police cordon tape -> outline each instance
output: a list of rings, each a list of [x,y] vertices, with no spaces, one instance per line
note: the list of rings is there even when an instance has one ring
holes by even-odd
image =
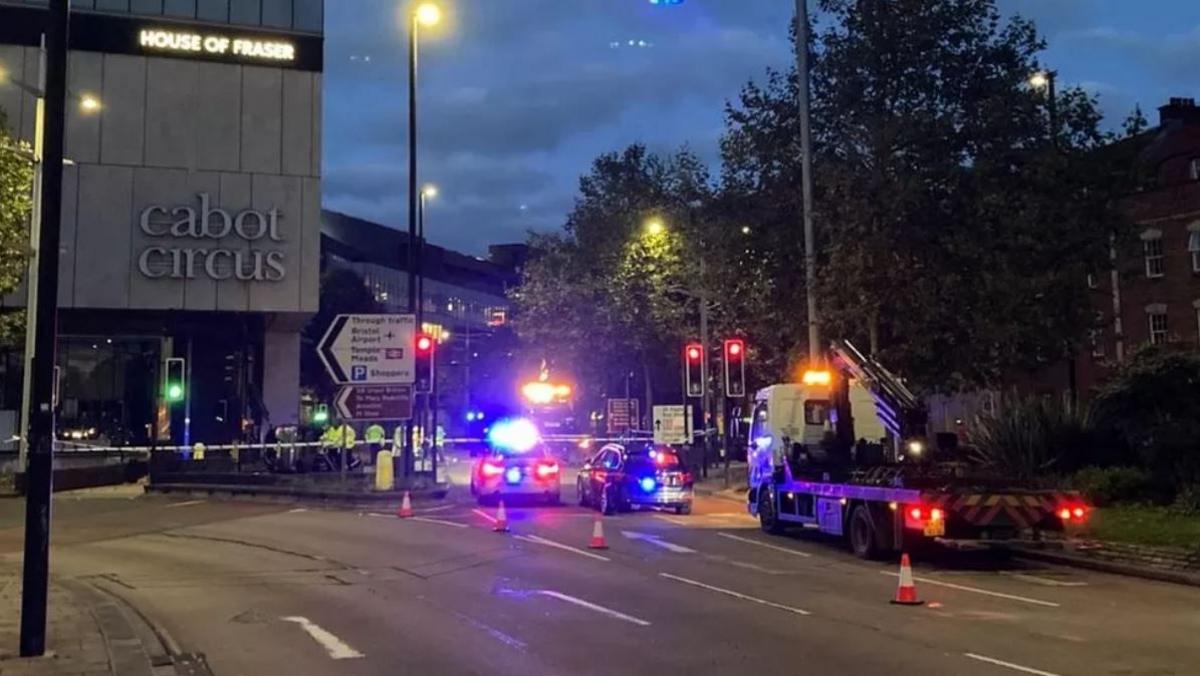
[[[190,445],[118,446],[91,445],[83,442],[64,440],[55,440],[55,451],[63,453],[114,452],[144,453],[169,451],[182,453],[194,451],[197,444]],[[309,442],[283,442],[208,444],[198,442],[204,451],[242,450],[272,450],[331,447],[331,444],[319,441]],[[594,437],[587,435],[543,435],[542,440],[547,443],[572,443],[577,444],[587,441],[589,445],[613,443],[622,444],[650,440],[649,432],[643,433],[635,432],[634,436],[608,437]],[[488,439],[480,437],[453,437],[443,439],[443,448],[448,445],[486,444]],[[349,443],[355,448],[376,445],[389,448],[393,446],[393,441],[377,442],[370,442],[363,440],[356,440]],[[334,443],[333,447],[343,446]]]

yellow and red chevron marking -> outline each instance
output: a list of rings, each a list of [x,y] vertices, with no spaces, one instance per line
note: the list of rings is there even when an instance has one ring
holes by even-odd
[[[953,512],[974,526],[988,526],[993,524],[1002,513],[1007,517],[1005,521],[1018,528],[1028,528],[1040,522],[1049,514],[1053,513],[1057,505],[1065,501],[1062,496],[1049,494],[1029,495],[982,493],[968,494],[928,494],[927,499],[930,503],[940,506],[948,512]]]

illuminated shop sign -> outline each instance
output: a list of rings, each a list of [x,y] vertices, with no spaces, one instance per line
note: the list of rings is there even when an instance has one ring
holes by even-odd
[[[250,209],[234,212],[213,206],[208,193],[198,193],[198,205],[165,206],[151,205],[141,211],[138,227],[145,236],[164,241],[143,248],[137,258],[138,271],[145,277],[151,279],[185,279],[206,278],[218,281],[230,280],[280,282],[286,275],[284,251],[272,246],[285,241],[280,231],[281,211],[274,207],[265,211]]]
[[[213,57],[227,57],[239,60],[281,63],[289,63],[296,60],[296,46],[291,41],[227,35],[218,33],[204,33],[155,28],[146,28],[139,31],[139,46],[145,50],[179,55],[191,53],[207,55]]]

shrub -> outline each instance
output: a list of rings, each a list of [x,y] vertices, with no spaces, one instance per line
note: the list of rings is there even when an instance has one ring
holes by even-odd
[[[1069,410],[1056,400],[1035,397],[1023,398],[1013,397],[1004,400],[996,413],[979,415],[971,425],[970,438],[973,449],[970,457],[975,463],[1015,479],[1034,481],[1045,479],[1050,472],[1070,470],[1072,459],[1086,455],[1090,434],[1085,415]]]
[[[1200,515],[1200,485],[1192,485],[1182,488],[1177,494],[1174,502],[1172,505],[1172,511],[1176,513],[1191,516],[1196,515]]]
[[[1075,473],[1069,481],[1070,487],[1081,492],[1094,504],[1101,507],[1124,502],[1142,502],[1153,498],[1156,492],[1152,476],[1148,471],[1134,467],[1110,467],[1106,468],[1090,467]]]

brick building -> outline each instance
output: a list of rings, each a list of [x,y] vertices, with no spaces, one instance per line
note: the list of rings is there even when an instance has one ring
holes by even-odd
[[[1089,353],[1080,355],[1078,370],[1080,391],[1086,394],[1133,351],[1148,343],[1170,343],[1200,349],[1200,109],[1192,98],[1174,98],[1159,109],[1159,125],[1146,132],[1148,143],[1141,156],[1148,182],[1145,188],[1123,199],[1122,207],[1134,226],[1137,237],[1114,252],[1115,264],[1111,272],[1088,279],[1099,321]]]

